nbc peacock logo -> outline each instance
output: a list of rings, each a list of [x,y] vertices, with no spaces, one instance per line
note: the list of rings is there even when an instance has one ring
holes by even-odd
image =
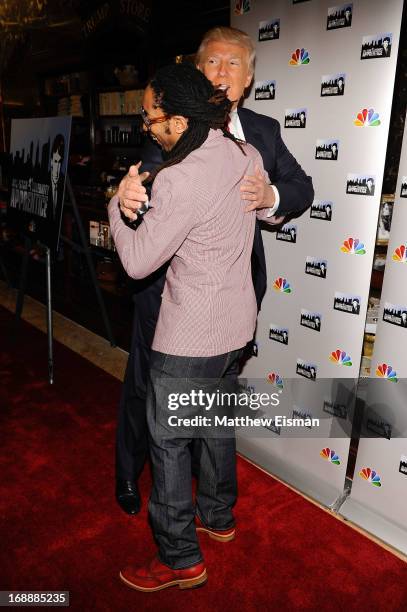
[[[388,381],[393,382],[398,382],[397,373],[395,370],[393,370],[392,366],[385,363],[382,363],[377,365],[376,370],[375,372],[377,377],[388,380]]]
[[[353,122],[355,126],[360,127],[376,127],[382,124],[380,120],[379,115],[373,108],[369,109],[365,108],[358,113],[356,118]]]
[[[364,480],[370,483],[374,486],[376,487],[380,487],[382,486],[381,481],[381,477],[378,475],[376,471],[368,467],[363,467],[359,472],[359,476]]]
[[[310,63],[310,58],[309,54],[307,50],[303,48],[301,49],[297,48],[292,54],[289,63],[289,65],[295,66],[306,65]]]
[[[344,241],[342,245],[340,250],[344,253],[354,255],[352,254],[359,255],[365,255],[366,251],[362,242],[360,242],[358,238],[349,237],[348,239]]]
[[[287,279],[281,277],[277,277],[279,278],[276,278],[273,285],[273,289],[276,291],[281,292],[286,294],[290,294],[292,291],[291,287]]]
[[[278,373],[274,372],[270,372],[267,376],[267,382],[268,382],[275,387],[280,391],[282,391],[283,390],[284,384],[283,380]]]
[[[327,461],[336,465],[340,465],[341,462],[339,457],[335,452],[335,451],[331,449],[327,447],[320,451],[320,456]]]
[[[338,349],[337,350],[332,352],[329,358],[331,362],[332,362],[337,365],[348,366],[352,366],[352,362],[351,358],[345,351]]]
[[[402,244],[394,250],[392,257],[393,260],[400,263],[407,263],[407,245]]]

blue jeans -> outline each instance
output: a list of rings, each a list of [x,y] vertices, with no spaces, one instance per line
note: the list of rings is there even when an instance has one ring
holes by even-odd
[[[237,493],[235,439],[233,432],[226,437],[205,436],[200,430],[200,462],[195,507],[192,495],[191,462],[191,445],[197,432],[192,426],[189,430],[190,434],[183,432],[184,437],[168,436],[158,422],[163,416],[168,414],[168,388],[184,392],[199,387],[215,390],[226,378],[229,390],[236,386],[239,359],[243,351],[238,350],[212,357],[188,357],[165,354],[151,351],[150,373],[147,391],[147,420],[150,437],[150,448],[153,473],[153,487],[149,504],[150,517],[154,534],[158,544],[160,561],[174,569],[181,569],[194,565],[202,560],[193,517],[197,514],[206,526],[220,530],[228,529],[234,525],[232,508],[236,501]],[[187,418],[198,414],[194,406],[182,406],[182,417]]]

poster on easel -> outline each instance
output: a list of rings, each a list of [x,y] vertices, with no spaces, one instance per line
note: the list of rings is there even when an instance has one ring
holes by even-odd
[[[62,216],[69,151],[72,116],[54,117],[12,120],[10,150],[11,164],[10,199],[8,207],[8,220],[17,230],[48,247],[55,253],[58,248]]]

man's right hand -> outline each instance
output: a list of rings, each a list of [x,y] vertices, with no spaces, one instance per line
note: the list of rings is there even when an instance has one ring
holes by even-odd
[[[119,188],[116,195],[119,197],[120,207],[121,212],[129,219],[133,221],[137,219],[137,210],[141,208],[149,199],[145,188],[142,184],[148,177],[150,173],[148,172],[144,172],[139,175],[138,171],[142,162],[140,161],[139,163],[130,167],[127,175],[125,175],[119,185]]]

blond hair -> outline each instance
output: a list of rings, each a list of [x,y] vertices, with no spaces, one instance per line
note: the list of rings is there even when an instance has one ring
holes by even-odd
[[[215,41],[218,42],[224,42],[238,45],[246,49],[247,49],[249,57],[248,64],[249,71],[252,76],[254,72],[255,56],[255,49],[251,39],[246,33],[238,29],[230,27],[220,26],[211,29],[205,34],[199,47],[196,56],[196,61],[197,65],[200,65],[208,43]]]

